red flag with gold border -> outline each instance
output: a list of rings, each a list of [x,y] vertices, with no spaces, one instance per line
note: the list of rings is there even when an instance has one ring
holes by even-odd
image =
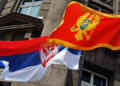
[[[77,2],[73,1],[67,6],[62,19],[61,24],[57,27],[55,31],[52,32],[48,40],[50,42],[48,43],[53,43],[65,46],[66,47],[67,47],[80,50],[91,50],[96,48],[103,47],[108,48],[112,50],[119,50],[120,48],[120,15],[116,15],[103,13],[92,9]]]

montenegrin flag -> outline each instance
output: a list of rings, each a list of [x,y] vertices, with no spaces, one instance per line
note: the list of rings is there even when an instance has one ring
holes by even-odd
[[[70,3],[66,8],[64,15],[60,24],[56,29],[56,30],[52,32],[49,38],[49,43],[53,43],[65,46],[73,49],[84,50],[91,50],[96,48],[103,47],[108,48],[112,50],[119,50],[120,48],[120,15],[115,15],[103,13],[92,9],[81,4],[77,2],[74,1]]]
[[[41,80],[44,76],[50,66],[54,64],[63,64],[67,66],[69,68],[75,70],[77,70],[79,65],[79,61],[81,53],[81,51],[68,48],[58,45],[50,45],[46,43],[48,37],[46,35],[45,37],[41,37],[30,40],[22,41],[0,41],[0,67],[3,67],[4,69],[3,74],[2,72],[2,77],[4,80],[13,81],[18,81],[22,82],[33,81]]]

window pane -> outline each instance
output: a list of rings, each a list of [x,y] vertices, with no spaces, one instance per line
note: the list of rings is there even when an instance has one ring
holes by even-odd
[[[101,12],[113,14],[113,11],[111,10],[105,10],[101,9]]]
[[[97,86],[105,86],[106,84],[106,80],[103,78],[99,77],[95,75],[94,76],[94,85]]]
[[[34,0],[34,3],[37,4],[41,4],[42,2],[42,0]]]
[[[107,8],[98,6],[94,4],[88,4],[88,7],[92,8],[92,9],[106,13],[113,13],[112,10],[111,10]]]
[[[24,0],[22,4],[23,5],[31,5],[32,4],[32,0]]]
[[[19,12],[25,14],[27,14],[29,8],[21,8]]]
[[[84,71],[83,70],[82,79],[82,80],[87,82],[90,83],[91,73]]]
[[[91,4],[88,4],[88,8],[89,7],[95,10],[99,10],[100,9],[95,6]]]
[[[113,0],[99,0],[109,5],[113,5]]]
[[[32,7],[32,8],[29,15],[35,17],[37,17],[40,6],[36,6]]]

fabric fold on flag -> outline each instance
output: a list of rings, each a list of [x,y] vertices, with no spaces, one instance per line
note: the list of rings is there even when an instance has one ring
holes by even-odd
[[[47,36],[45,37],[39,38],[26,41],[19,41],[11,42],[13,41],[5,42],[6,41],[0,42],[0,44],[4,45],[0,48],[0,51],[3,50],[5,51],[0,52],[0,62],[2,67],[2,63],[4,64],[5,68],[2,74],[2,78],[5,80],[12,81],[27,82],[31,82],[39,80],[41,80],[44,76],[47,71],[50,67],[51,65],[56,64],[60,64],[65,65],[69,68],[73,70],[77,70],[79,67],[79,60],[81,55],[81,51],[72,49],[59,45],[47,44],[47,42],[46,42],[48,37]],[[7,47],[6,48],[7,42],[9,46]],[[33,42],[35,43],[30,43]],[[3,54],[1,53],[4,52]],[[15,49],[14,47],[15,45]],[[39,41],[41,42],[38,42]],[[24,44],[21,44],[22,43]]]
[[[120,48],[120,15],[116,15],[104,13],[94,10],[77,2],[74,1],[70,3],[66,8],[64,15],[60,24],[55,30],[56,31],[53,31],[49,37],[48,42],[51,43],[57,44],[74,49],[83,50],[90,50],[101,47],[108,48],[112,50],[119,50]]]

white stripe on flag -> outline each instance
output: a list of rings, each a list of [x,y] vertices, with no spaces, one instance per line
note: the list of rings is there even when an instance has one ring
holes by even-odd
[[[51,56],[51,55],[55,56],[50,59],[49,59],[48,63],[47,61],[45,66],[41,63],[37,62],[39,63],[37,64],[35,66],[33,62],[36,61],[31,59],[38,58],[36,59],[40,58],[39,59],[41,58],[37,56],[39,55],[35,55],[39,53],[37,51],[36,54],[34,52],[31,58],[25,57],[29,60],[24,59],[27,61],[22,64],[18,66],[21,66],[17,69],[11,69],[12,70],[11,72],[9,67],[8,68],[8,63],[5,61],[3,61],[5,65],[5,69],[2,75],[3,79],[11,81],[18,81],[22,82],[33,81],[41,80],[50,66],[52,65],[50,64],[63,64],[67,66],[69,68],[73,70],[77,70],[79,67],[79,65],[80,53],[78,55],[78,51],[79,52],[81,51],[76,50],[68,49],[70,48],[61,47],[61,46],[59,47],[57,46],[52,52],[49,53],[53,53],[51,54],[48,54],[48,53],[45,55],[45,52],[44,54],[45,56],[49,55],[47,56]],[[27,62],[28,65],[30,65],[29,63],[33,64],[32,66],[29,66],[22,68],[24,63],[25,67]],[[11,58],[15,58],[17,57],[12,56]],[[50,58],[49,57],[47,57],[43,59],[47,60],[46,59],[46,58]],[[26,54],[22,56],[28,55],[30,54]],[[60,52],[56,53],[55,52],[59,51]],[[48,50],[46,51],[50,52]],[[44,56],[42,55],[41,55],[39,56]],[[4,58],[9,58],[7,57],[6,57]],[[56,50],[58,51],[53,51]],[[18,59],[19,61],[19,58],[17,58]],[[24,61],[23,58],[22,60]],[[51,47],[50,49],[52,49]],[[75,53],[76,51],[77,53]],[[56,55],[52,55],[54,54]],[[14,61],[13,59],[12,61]],[[15,66],[14,68],[16,68]],[[31,57],[31,54],[30,55]]]

